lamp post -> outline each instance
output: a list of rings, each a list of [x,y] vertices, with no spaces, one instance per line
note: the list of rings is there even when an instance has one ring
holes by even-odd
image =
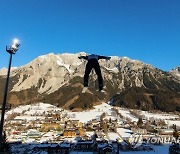
[[[8,70],[6,82],[4,93],[4,95],[2,107],[1,117],[0,130],[0,151],[3,151],[3,132],[4,118],[6,107],[6,103],[8,91],[9,78],[10,74],[11,65],[12,59],[12,55],[15,54],[18,49],[18,48],[20,45],[18,40],[16,39],[14,39],[13,44],[10,46],[6,46],[6,50],[10,55]]]

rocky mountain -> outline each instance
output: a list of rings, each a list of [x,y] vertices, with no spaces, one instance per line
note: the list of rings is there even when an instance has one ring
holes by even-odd
[[[175,68],[170,71],[176,78],[180,79],[180,67],[177,67]]]
[[[161,70],[137,60],[132,60],[126,57],[112,57],[110,61],[103,60],[99,60],[104,80],[105,92],[103,93],[96,91],[98,84],[96,75],[94,71],[91,72],[89,82],[90,80],[88,93],[81,93],[83,86],[83,78],[86,61],[78,59],[78,56],[87,54],[84,52],[79,52],[81,53],[73,54],[65,53],[56,55],[52,53],[38,57],[31,62],[21,67],[11,69],[11,76],[9,88],[8,102],[14,106],[22,104],[28,104],[41,101],[53,104],[72,110],[81,110],[91,108],[93,108],[93,105],[101,102],[110,100],[112,105],[123,106],[131,108],[137,108],[146,110],[180,111],[180,79],[178,76],[179,69],[175,69],[169,72]],[[1,83],[5,83],[7,69],[0,69],[0,79]],[[2,102],[4,85],[0,84],[0,99]]]

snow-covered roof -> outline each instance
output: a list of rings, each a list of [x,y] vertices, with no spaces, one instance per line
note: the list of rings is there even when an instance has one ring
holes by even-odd
[[[130,137],[133,132],[131,130],[123,128],[117,128],[117,132],[120,134],[122,138],[126,138]]]
[[[110,141],[117,141],[120,137],[118,133],[113,132],[109,132],[108,131],[107,136]]]

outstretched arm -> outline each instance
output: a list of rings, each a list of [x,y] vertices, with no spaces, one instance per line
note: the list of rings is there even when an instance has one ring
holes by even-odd
[[[98,59],[103,59],[110,60],[111,58],[112,57],[102,56],[98,56]]]
[[[83,59],[87,60],[87,56],[80,56],[77,58],[82,59]]]

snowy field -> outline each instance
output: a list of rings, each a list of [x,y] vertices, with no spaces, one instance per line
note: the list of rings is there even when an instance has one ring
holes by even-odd
[[[180,127],[180,120],[165,120],[165,121],[167,124],[172,126],[174,123],[175,125]]]
[[[119,112],[123,117],[131,119],[131,121],[133,121],[137,122],[138,120],[138,118],[132,115],[128,109],[123,108],[119,108],[117,107]]]
[[[16,117],[16,119],[26,119],[27,121],[39,119],[44,119],[43,116],[46,113],[53,111],[58,111],[62,112],[67,113],[69,118],[72,120],[78,120],[81,122],[86,123],[91,120],[94,119],[101,118],[99,117],[103,114],[101,113],[106,113],[106,116],[111,116],[111,118],[118,118],[112,116],[112,110],[113,106],[109,105],[110,104],[104,103],[101,104],[93,107],[95,108],[91,110],[87,110],[80,112],[73,112],[65,110],[63,112],[61,108],[57,108],[57,107],[50,104],[40,103],[36,103],[38,104],[27,105],[23,105],[6,112],[5,118],[9,115],[13,114],[14,113],[21,114],[21,115]],[[178,126],[180,126],[180,120],[179,115],[170,114],[160,113],[152,113],[145,111],[140,111],[141,115],[145,116],[148,120],[153,118],[154,119],[160,119],[165,120],[165,121],[168,125],[172,125],[175,124]],[[138,118],[131,114],[129,109],[119,107],[115,107],[124,118],[132,119],[130,120],[133,121],[137,122],[138,120]],[[33,115],[34,117],[30,116]]]
[[[63,110],[61,108],[57,108],[57,107],[50,104],[42,103],[40,101],[40,103],[29,105],[22,105],[11,110],[7,112],[6,113],[5,118],[9,115],[11,115],[15,113],[20,114],[22,115],[18,117],[21,119],[23,119],[24,116],[24,119],[28,120],[27,118],[29,117],[30,119],[29,120],[34,118],[29,115],[39,115],[41,118],[42,120],[42,117],[45,113],[47,113],[51,111],[59,111]],[[38,116],[36,117],[39,118]],[[42,116],[40,116],[41,114]]]
[[[178,115],[164,114],[166,113],[159,114],[155,113],[150,113],[146,111],[142,111],[142,116],[143,114],[146,118],[151,119],[149,118],[161,119],[165,120],[170,119],[180,118],[179,117]]]
[[[123,128],[117,128],[117,132],[122,136],[120,137],[126,138],[131,136],[132,132],[131,130]]]
[[[144,115],[148,120],[152,118],[154,119],[158,119],[159,121],[159,119],[164,120],[165,120],[165,121],[169,126],[175,124],[180,127],[180,116],[178,115],[173,114],[159,113],[160,114],[156,113],[150,113],[146,111],[141,111],[142,115]]]
[[[95,109],[83,111],[84,112],[69,112],[68,116],[69,116],[71,120],[74,120],[75,119],[80,121],[84,123],[86,123],[91,120],[94,119],[100,118],[101,114],[105,112],[107,114],[111,114],[111,108],[113,107],[105,103],[100,104],[102,105],[95,106]]]

